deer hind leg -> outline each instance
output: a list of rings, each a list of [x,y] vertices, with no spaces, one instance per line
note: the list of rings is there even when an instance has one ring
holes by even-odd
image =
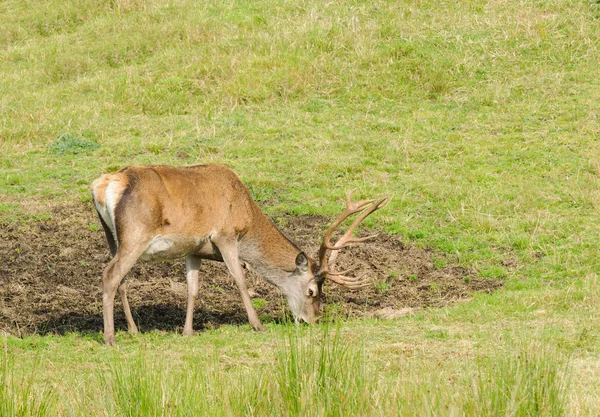
[[[187,306],[185,324],[183,331],[183,335],[190,336],[194,334],[193,325],[194,304],[197,297],[199,288],[198,281],[199,269],[201,260],[198,256],[191,255],[186,256],[186,275],[188,295],[187,302]]]
[[[138,331],[137,327],[133,319],[129,303],[127,297],[127,281],[123,279],[118,288],[118,292],[121,298],[123,308],[127,322],[128,330],[130,334],[138,335]]]
[[[119,248],[115,256],[109,263],[105,269],[102,277],[103,289],[103,305],[104,327],[104,340],[106,344],[111,345],[115,344],[114,315],[114,300],[117,290],[120,286],[123,279],[127,273],[135,263],[145,248],[147,246],[139,246],[134,250],[127,250],[126,246],[122,244]],[[128,310],[131,317],[128,303],[126,303],[126,317]]]
[[[233,240],[223,240],[213,241],[220,251],[221,255],[239,290],[250,322],[254,329],[258,331],[263,331],[265,330],[253,306],[248,292],[243,269],[239,260],[237,242]]]

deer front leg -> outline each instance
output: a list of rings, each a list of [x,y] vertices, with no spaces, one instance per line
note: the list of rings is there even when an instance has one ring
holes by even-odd
[[[245,279],[244,272],[239,259],[237,243],[235,239],[227,240],[213,240],[213,241],[220,251],[221,255],[239,290],[250,322],[254,329],[258,331],[263,331],[265,330],[252,304],[248,291]]]
[[[138,335],[138,330],[134,321],[132,315],[128,301],[127,296],[127,281],[123,280],[119,286],[118,289],[122,302],[122,304],[127,321],[128,331],[131,334]]]
[[[188,295],[186,316],[184,329],[183,330],[183,335],[190,336],[194,334],[193,325],[194,304],[197,296],[199,288],[198,283],[198,277],[201,258],[193,255],[188,255],[186,258],[186,275]]]

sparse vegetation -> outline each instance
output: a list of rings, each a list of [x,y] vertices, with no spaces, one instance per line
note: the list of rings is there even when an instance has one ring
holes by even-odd
[[[439,269],[443,269],[446,266],[447,262],[446,260],[441,258],[433,257],[432,260],[432,262],[435,268]]]
[[[267,301],[263,299],[259,298],[253,298],[252,301],[253,306],[258,309],[265,306],[267,303]]]
[[[377,282],[379,283],[375,284],[375,288],[376,288],[378,292],[382,293],[386,293],[390,288],[390,284],[386,282]]]

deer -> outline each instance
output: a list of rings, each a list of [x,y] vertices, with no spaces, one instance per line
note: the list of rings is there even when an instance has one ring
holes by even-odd
[[[129,166],[117,172],[105,174],[94,180],[91,186],[94,205],[105,233],[112,258],[105,267],[102,276],[102,287],[104,342],[108,345],[115,345],[114,304],[116,293],[120,295],[129,333],[138,334],[127,297],[127,281],[123,279],[138,260],[166,260],[185,258],[187,290],[187,306],[183,335],[193,335],[194,304],[199,292],[199,268],[202,260],[224,262],[238,289],[250,323],[255,330],[264,331],[263,326],[252,304],[245,278],[244,266],[250,268],[276,287],[286,296],[290,310],[295,320],[313,323],[319,317],[322,287],[326,279],[352,289],[369,285],[364,276],[348,276],[349,271],[336,271],[333,266],[340,249],[352,244],[366,241],[376,236],[356,237],[352,234],[360,222],[389,202],[389,197],[353,202],[351,198],[355,190],[346,193],[346,208],[327,229],[315,261],[280,232],[268,216],[263,213],[237,175],[227,165],[211,165],[180,167],[161,165]],[[343,221],[354,214],[358,216],[336,243],[331,243],[332,234]]]

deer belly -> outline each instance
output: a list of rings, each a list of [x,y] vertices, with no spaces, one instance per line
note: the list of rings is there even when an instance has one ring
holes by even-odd
[[[140,258],[144,260],[164,260],[180,258],[194,252],[197,247],[203,245],[204,239],[196,239],[187,237],[167,236],[156,236],[150,243],[147,249],[143,253]]]

